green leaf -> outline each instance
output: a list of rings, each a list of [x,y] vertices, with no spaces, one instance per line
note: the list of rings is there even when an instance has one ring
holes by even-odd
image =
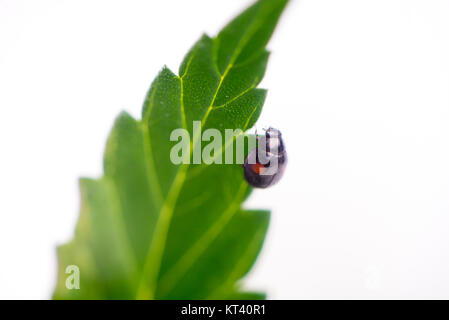
[[[225,136],[224,129],[239,129],[246,130],[254,125],[261,112],[266,92],[256,88],[264,75],[269,53],[264,49],[288,0],[260,0],[249,8],[224,28],[215,39],[204,35],[193,47],[182,62],[178,76],[165,67],[153,82],[143,106],[142,120],[138,121],[126,113],[119,115],[108,139],[104,159],[104,177],[97,180],[81,179],[81,212],[73,241],[58,248],[59,272],[54,299],[257,299],[264,298],[263,294],[240,291],[238,282],[251,268],[262,246],[269,221],[269,212],[244,210],[240,206],[251,190],[243,177],[241,165],[173,164],[170,160],[170,150],[177,142],[170,141],[170,134],[174,129],[185,128],[190,132],[192,149],[201,148],[201,137],[193,132],[193,121],[200,121],[203,132],[208,128],[216,128]],[[80,271],[80,289],[66,289],[67,265],[77,265]],[[230,138],[223,141],[220,155],[233,142]]]

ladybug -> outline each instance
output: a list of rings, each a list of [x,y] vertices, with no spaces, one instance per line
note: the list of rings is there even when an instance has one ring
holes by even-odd
[[[245,180],[252,186],[256,188],[267,188],[277,183],[282,177],[286,167],[287,161],[287,155],[280,131],[271,127],[265,131],[265,135],[257,136],[257,146],[251,150],[247,157],[243,166]]]

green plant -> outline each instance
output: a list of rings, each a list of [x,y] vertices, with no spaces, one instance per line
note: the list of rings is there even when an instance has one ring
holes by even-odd
[[[264,74],[269,54],[265,47],[288,0],[260,0],[250,7],[229,24],[213,39],[205,35],[197,42],[184,59],[177,76],[165,67],[153,82],[144,104],[140,122],[125,113],[119,115],[109,136],[104,157],[104,176],[98,180],[80,179],[81,212],[74,238],[71,242],[58,248],[59,274],[54,299],[168,299],[263,298],[262,294],[240,291],[238,282],[251,268],[262,246],[269,221],[269,212],[243,210],[241,204],[251,191],[243,177],[240,165],[173,164],[170,160],[170,151],[175,142],[170,142],[170,133],[177,128],[185,128],[190,132],[192,149],[199,146],[199,136],[193,134],[192,123],[196,120],[201,121],[202,128],[231,129],[239,128],[244,131],[254,125],[263,107],[266,91],[256,88]],[[80,290],[67,290],[65,269],[69,264],[78,266],[81,273]],[[229,146],[229,139],[224,141],[221,150]]]

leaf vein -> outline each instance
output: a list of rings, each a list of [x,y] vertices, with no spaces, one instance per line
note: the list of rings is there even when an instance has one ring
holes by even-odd
[[[177,282],[190,268],[198,258],[198,257],[202,255],[212,242],[213,242],[239,209],[241,200],[243,199],[247,186],[246,182],[242,182],[236,195],[228,207],[219,218],[189,249],[166,274],[160,281],[161,294],[164,295],[170,292]]]

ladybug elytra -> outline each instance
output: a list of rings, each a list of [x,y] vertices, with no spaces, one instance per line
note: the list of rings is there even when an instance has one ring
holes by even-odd
[[[287,162],[287,155],[280,131],[271,127],[266,131],[264,136],[257,137],[258,146],[251,150],[247,157],[243,166],[245,180],[252,186],[256,188],[266,188],[272,186],[280,180],[285,170]]]

